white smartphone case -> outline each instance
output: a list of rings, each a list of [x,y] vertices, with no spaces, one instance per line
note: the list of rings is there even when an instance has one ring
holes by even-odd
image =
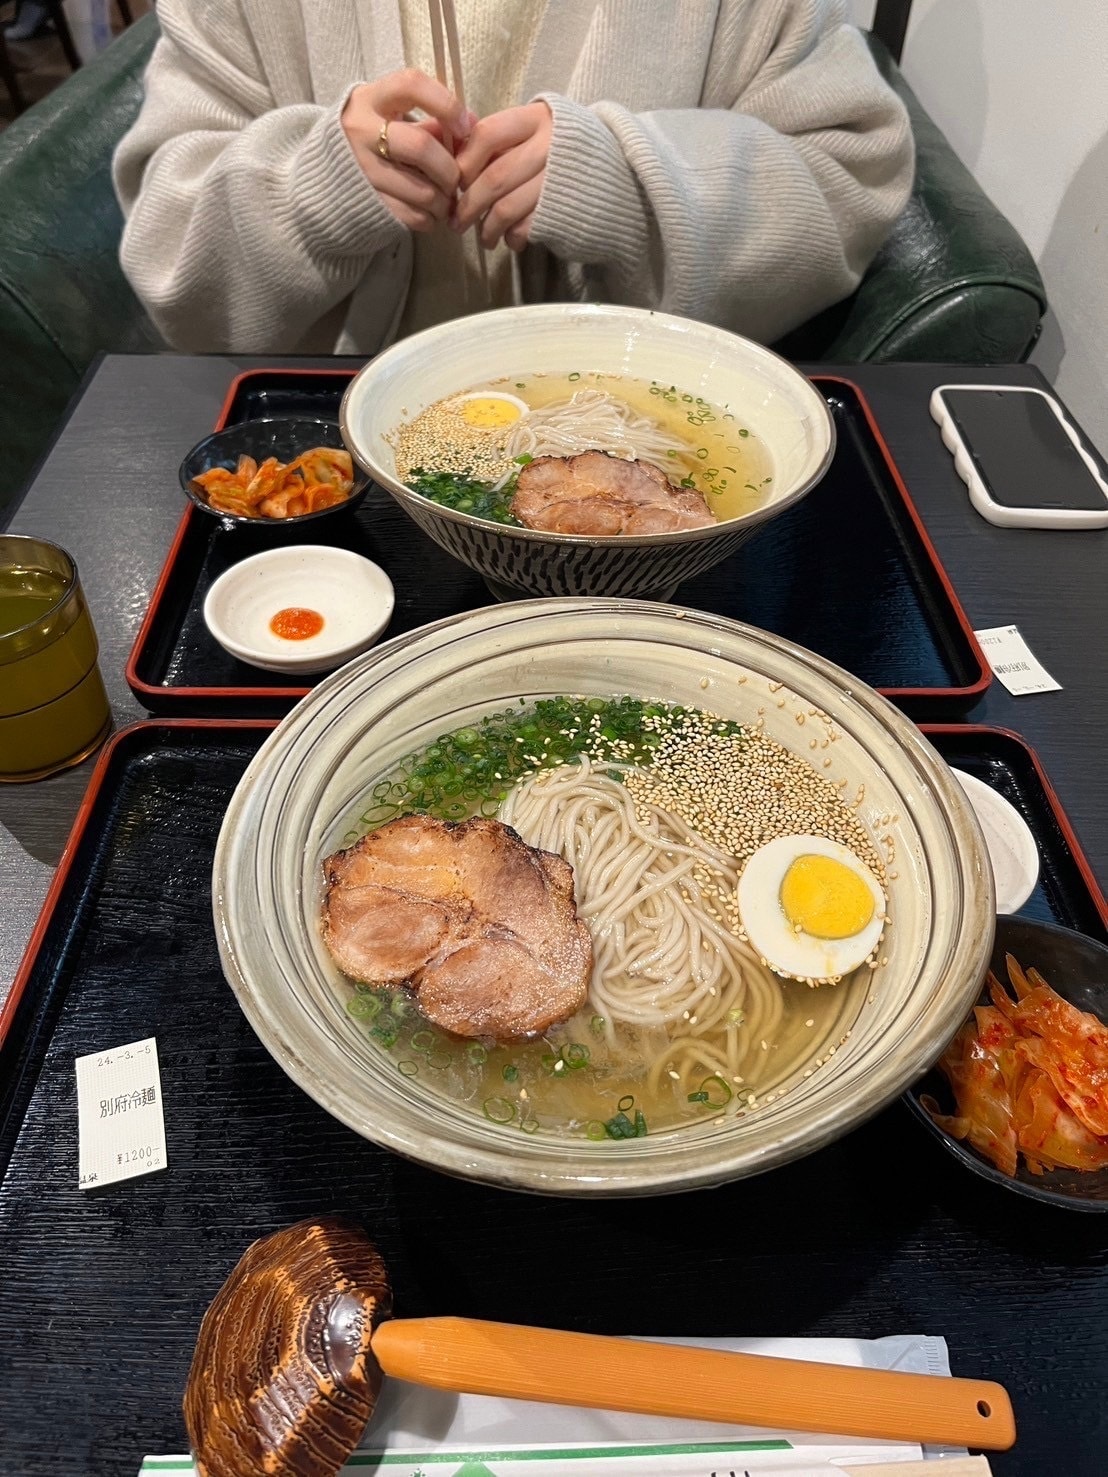
[[[952,453],[956,470],[967,486],[973,507],[983,517],[997,526],[1048,529],[1088,529],[1108,526],[1108,486],[1096,464],[1082,446],[1077,432],[1054,397],[1037,388],[1006,385],[964,384],[947,384],[934,389],[930,399],[930,413],[940,428],[943,442]],[[978,474],[961,434],[943,398],[945,391],[998,391],[1008,394],[1038,394],[1047,402],[1105,499],[1104,509],[1014,508],[997,503]]]

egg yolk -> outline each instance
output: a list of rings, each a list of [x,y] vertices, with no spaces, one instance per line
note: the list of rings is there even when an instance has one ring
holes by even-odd
[[[474,428],[487,429],[495,429],[510,426],[520,419],[521,413],[518,407],[509,400],[494,396],[471,398],[461,405],[461,415],[466,424]]]
[[[874,897],[864,881],[846,865],[833,858],[815,854],[805,854],[793,861],[784,876],[780,890],[780,903],[790,924],[807,934],[824,939],[842,939],[856,934],[868,924],[874,914]]]

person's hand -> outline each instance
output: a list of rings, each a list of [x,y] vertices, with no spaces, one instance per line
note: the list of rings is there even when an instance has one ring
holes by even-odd
[[[360,166],[393,215],[412,231],[428,232],[449,215],[460,180],[458,164],[443,142],[444,134],[460,140],[468,139],[476,119],[443,84],[415,69],[406,69],[352,89],[340,121]],[[429,116],[417,122],[407,121],[405,116],[416,108]]]
[[[531,224],[543,185],[553,128],[553,117],[547,105],[541,101],[494,113],[478,121],[469,138],[456,157],[463,192],[456,203],[450,225],[461,232],[478,222],[481,243],[491,250],[502,238],[512,251],[522,252],[529,238]]]

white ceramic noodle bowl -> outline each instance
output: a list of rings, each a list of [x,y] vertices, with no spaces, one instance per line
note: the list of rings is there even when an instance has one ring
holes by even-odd
[[[481,573],[498,596],[598,594],[668,598],[679,582],[718,564],[766,522],[796,503],[824,476],[834,450],[834,424],[825,400],[803,374],[764,346],[708,324],[646,310],[604,305],[548,304],[493,311],[445,323],[398,342],[360,370],[345,394],[339,418],[345,442],[359,465],[390,492],[424,532],[460,560]],[[773,493],[761,508],[714,526],[646,536],[590,537],[507,527],[443,507],[408,489],[398,478],[389,434],[439,400],[505,377],[511,381],[537,373],[564,374],[578,370],[665,382],[719,406],[728,405],[769,451],[773,464]]]
[[[462,1177],[524,1190],[585,1196],[650,1194],[711,1185],[781,1165],[840,1136],[895,1097],[933,1062],[976,1000],[991,948],[994,920],[991,874],[981,832],[962,789],[913,724],[883,699],[828,662],[769,634],[706,614],[631,601],[560,599],[516,603],[468,613],[395,639],[330,676],[283,721],[248,768],[227,812],[216,854],[213,891],[218,943],[226,975],[249,1021],[277,1061],[308,1094],[353,1130],[405,1156]],[[796,752],[805,752],[795,714],[815,707],[828,714],[837,733],[827,774],[865,792],[858,813],[873,832],[891,836],[896,850],[888,889],[892,919],[879,968],[846,1041],[824,1065],[745,1119],[698,1122],[636,1140],[595,1142],[497,1125],[469,1106],[442,1098],[422,1079],[404,1077],[343,1007],[348,991],[320,940],[321,859],[342,844],[355,805],[390,766],[435,736],[517,702],[555,694],[632,695],[706,707],[732,720],[755,721],[761,708],[767,731]]]

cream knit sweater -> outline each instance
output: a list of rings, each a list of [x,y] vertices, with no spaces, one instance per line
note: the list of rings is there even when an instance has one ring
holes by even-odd
[[[543,97],[553,110],[554,133],[542,194],[521,267],[525,298],[599,299],[651,306],[724,325],[768,342],[853,290],[909,193],[913,152],[906,112],[876,72],[860,34],[844,22],[846,0],[548,0],[516,101]],[[361,173],[338,120],[351,87],[405,65],[398,0],[159,0],[160,38],[147,72],[145,104],[115,157],[115,183],[127,219],[122,246],[123,268],[169,342],[184,350],[248,352],[331,351],[372,353],[396,334],[412,274],[412,240]]]

